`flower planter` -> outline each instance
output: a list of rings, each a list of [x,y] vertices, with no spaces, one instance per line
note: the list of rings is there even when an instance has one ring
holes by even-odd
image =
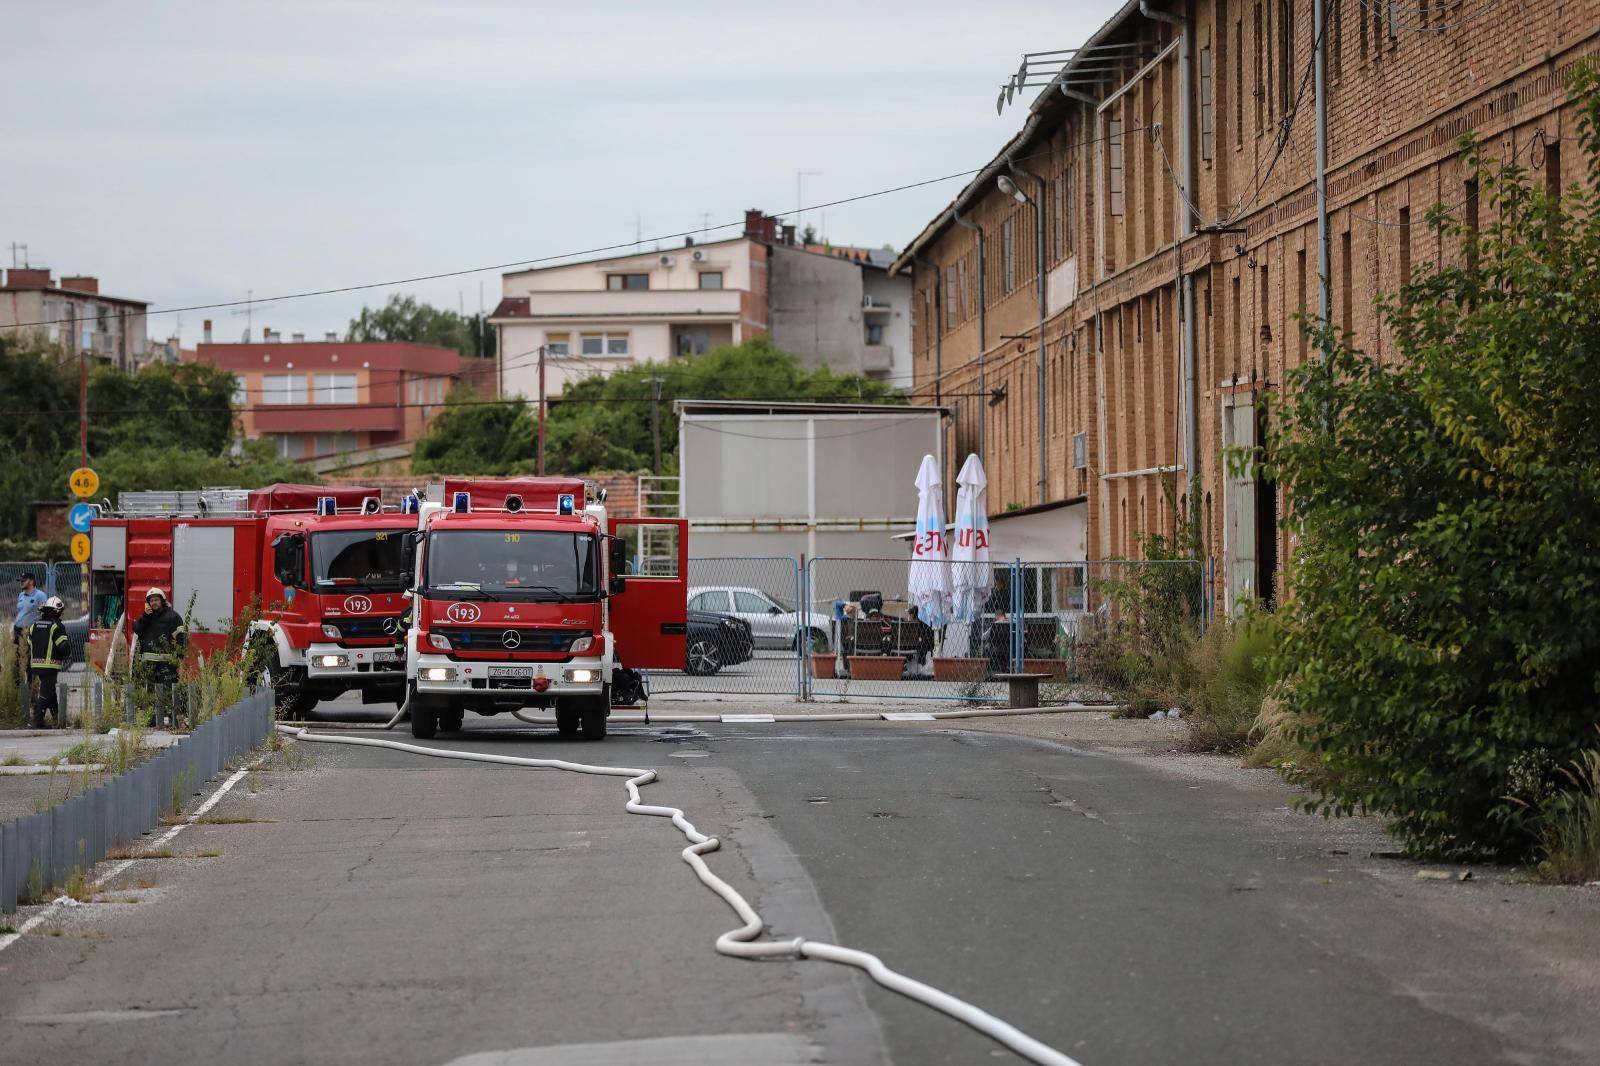
[[[891,655],[851,655],[849,661],[851,679],[859,680],[901,680],[906,657]]]
[[[1052,680],[1063,681],[1068,680],[1070,674],[1071,660],[1063,659],[1042,659],[1024,658],[1023,663],[1023,669],[1025,673],[1047,674]]]
[[[811,670],[811,676],[816,679],[832,679],[836,677],[836,657],[833,652],[826,653],[814,653],[810,656]]]
[[[963,682],[983,680],[986,676],[987,660],[980,657],[934,657],[933,661],[934,677],[935,681],[952,682]]]

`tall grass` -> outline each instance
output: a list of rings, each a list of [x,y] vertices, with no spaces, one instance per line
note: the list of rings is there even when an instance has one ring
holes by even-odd
[[[1562,883],[1585,883],[1600,880],[1600,751],[1592,750],[1585,753],[1573,768],[1562,772],[1572,787],[1558,793],[1542,806],[1539,873],[1544,880]]]

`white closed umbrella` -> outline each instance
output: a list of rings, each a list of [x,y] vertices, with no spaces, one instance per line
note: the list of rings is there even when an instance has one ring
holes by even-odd
[[[971,623],[978,620],[993,589],[993,573],[990,561],[989,525],[987,515],[987,478],[977,454],[969,454],[958,475],[953,544],[951,550],[952,605],[954,617]]]
[[[919,620],[931,627],[941,627],[949,621],[952,589],[942,498],[942,483],[937,462],[932,455],[925,455],[915,482],[919,495],[913,555],[908,577],[908,593],[917,607]]]

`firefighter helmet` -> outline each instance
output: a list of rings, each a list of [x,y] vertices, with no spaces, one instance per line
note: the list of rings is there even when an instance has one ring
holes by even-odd
[[[160,598],[163,602],[167,602],[167,597],[162,589],[158,587],[152,587],[146,592],[145,600],[147,601],[152,598]]]
[[[56,596],[51,596],[45,602],[43,607],[59,614],[64,608],[64,603],[60,597]]]

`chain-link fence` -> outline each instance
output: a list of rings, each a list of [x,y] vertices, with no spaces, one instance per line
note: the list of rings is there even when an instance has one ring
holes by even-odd
[[[649,685],[652,696],[679,693],[712,694],[762,693],[795,696],[800,689],[799,657],[817,638],[827,639],[827,617],[810,617],[796,609],[800,598],[798,563],[791,557],[772,557],[690,558],[689,573],[686,660],[682,671],[650,671]]]
[[[979,608],[935,628],[920,618],[909,590],[911,559],[812,559],[803,572],[803,591],[812,611],[832,618],[828,651],[809,657],[802,694],[822,698],[946,699],[972,702],[1005,699],[1005,673],[1045,674],[1060,698],[1092,697],[1094,654],[1115,655],[1114,644],[1147,627],[1180,624],[1203,629],[1211,614],[1206,563],[1198,560],[1131,560],[994,563],[991,592]]]

